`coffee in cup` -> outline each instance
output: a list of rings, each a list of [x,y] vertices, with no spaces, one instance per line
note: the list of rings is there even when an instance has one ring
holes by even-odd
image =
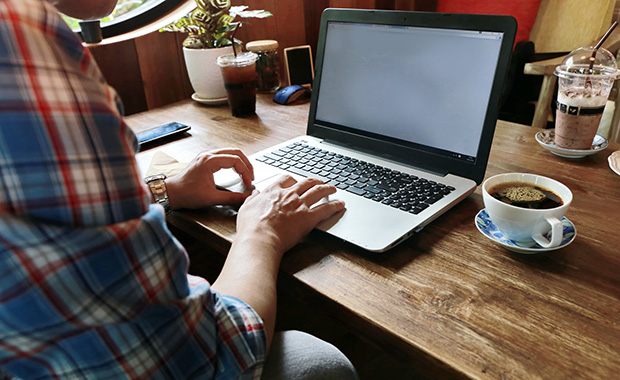
[[[256,97],[256,82],[257,78],[256,67],[257,54],[250,52],[235,54],[229,54],[218,57],[216,61],[221,70],[225,87],[227,92],[228,102],[232,110],[233,117],[243,117],[250,116],[255,114]]]
[[[563,202],[561,198],[551,190],[541,186],[527,182],[514,181],[501,183],[494,186],[488,190],[489,194],[495,198],[505,203],[518,207],[532,209],[547,209],[561,206]]]
[[[538,175],[526,173],[506,173],[491,177],[482,184],[482,191],[485,208],[492,222],[505,237],[524,246],[531,246],[537,243],[544,248],[557,247],[562,242],[563,234],[563,226],[561,220],[570,206],[573,197],[570,189],[563,184],[553,179]],[[549,240],[544,236],[549,234]]]
[[[556,68],[555,73],[558,77],[558,93],[555,126],[555,145],[562,148],[582,150],[592,148],[592,143],[598,129],[608,97],[614,81],[619,75],[614,56],[605,48],[583,47],[574,51]]]

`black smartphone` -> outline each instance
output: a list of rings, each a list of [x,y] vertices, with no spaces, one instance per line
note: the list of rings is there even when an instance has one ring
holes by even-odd
[[[287,78],[290,85],[301,85],[310,88],[312,84],[314,76],[314,71],[311,48],[310,45],[304,45],[302,46],[292,47],[284,49],[285,61],[287,72]]]
[[[167,124],[159,126],[136,133],[137,138],[140,146],[151,143],[159,139],[169,137],[176,134],[185,132],[191,129],[191,127],[177,122],[172,122]]]

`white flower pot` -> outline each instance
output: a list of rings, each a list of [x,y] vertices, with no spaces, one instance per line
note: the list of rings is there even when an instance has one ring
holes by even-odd
[[[216,63],[216,59],[221,55],[233,53],[232,46],[209,49],[195,49],[183,48],[184,56],[190,81],[195,93],[192,98],[197,101],[207,103],[225,103],[227,99],[227,95],[220,70]]]

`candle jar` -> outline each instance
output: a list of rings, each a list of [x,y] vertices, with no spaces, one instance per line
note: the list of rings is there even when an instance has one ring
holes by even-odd
[[[274,40],[259,40],[246,43],[246,50],[256,53],[258,56],[258,60],[256,61],[257,81],[256,83],[257,91],[264,92],[274,92],[278,90],[281,84],[279,71],[278,42]]]

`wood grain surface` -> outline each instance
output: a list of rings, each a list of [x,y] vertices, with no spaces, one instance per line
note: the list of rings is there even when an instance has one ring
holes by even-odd
[[[279,287],[319,299],[321,307],[341,314],[343,320],[395,354],[408,358],[432,378],[519,379],[616,379],[620,370],[620,240],[618,216],[620,212],[620,177],[609,169],[607,158],[620,144],[612,143],[606,150],[582,159],[564,159],[551,154],[536,143],[533,128],[499,121],[497,126],[486,177],[505,172],[529,172],[551,177],[567,185],[575,196],[566,217],[576,225],[577,237],[569,247],[539,255],[513,254],[485,237],[475,228],[474,217],[483,206],[480,189],[413,237],[384,254],[369,253],[316,230],[283,257]],[[171,121],[192,125],[191,135],[137,154],[139,165],[145,171],[154,152],[160,149],[181,161],[188,161],[201,150],[235,145],[250,154],[304,132],[307,121],[308,103],[280,107],[272,103],[270,95],[259,95],[256,116],[242,119],[232,117],[228,106],[210,107],[187,101],[128,117],[127,122],[136,131]],[[228,207],[213,207],[201,210],[174,212],[169,216],[169,223],[225,254],[235,236],[235,209]]]

